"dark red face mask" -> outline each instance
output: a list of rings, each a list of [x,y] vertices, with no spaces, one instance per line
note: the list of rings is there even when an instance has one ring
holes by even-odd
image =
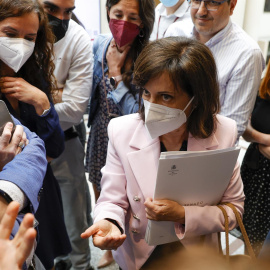
[[[124,46],[134,40],[135,37],[139,35],[140,30],[139,26],[133,23],[128,22],[123,20],[111,19],[110,18],[109,27],[114,38],[116,43],[119,47],[120,48]]]

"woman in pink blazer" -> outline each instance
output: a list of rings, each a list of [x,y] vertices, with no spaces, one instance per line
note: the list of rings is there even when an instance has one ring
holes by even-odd
[[[221,211],[215,206],[183,206],[173,201],[167,200],[153,200],[158,161],[161,151],[201,151],[227,148],[234,146],[237,136],[236,123],[232,120],[217,114],[219,109],[219,95],[215,62],[210,50],[204,45],[196,41],[184,38],[172,37],[152,42],[143,50],[135,64],[134,83],[140,87],[140,92],[143,102],[140,107],[140,113],[128,115],[111,120],[108,129],[109,141],[106,165],[102,170],[101,195],[95,208],[94,215],[94,224],[82,234],[83,238],[93,236],[94,245],[102,249],[112,249],[114,258],[122,269],[145,269],[151,266],[153,261],[157,258],[165,258],[168,253],[177,252],[184,248],[201,243],[202,235],[205,235],[204,244],[218,249],[218,243],[217,232],[224,231],[224,219]],[[144,241],[148,219],[160,221],[175,221],[175,232],[180,241],[174,243],[156,246],[150,246]],[[237,163],[230,181],[221,201],[232,202],[240,213],[243,213],[244,198],[242,181],[239,172],[239,167]],[[234,228],[237,224],[234,214],[230,209],[226,209],[229,215],[230,229]]]

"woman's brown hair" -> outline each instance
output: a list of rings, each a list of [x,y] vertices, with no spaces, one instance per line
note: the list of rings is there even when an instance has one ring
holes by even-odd
[[[150,43],[145,47],[139,56],[135,64],[133,83],[141,87],[140,92],[140,97],[142,97],[143,87],[149,80],[157,77],[166,72],[174,85],[176,91],[180,89],[188,94],[191,99],[194,95],[193,106],[193,111],[187,120],[187,129],[194,137],[201,138],[207,138],[215,131],[216,125],[216,115],[220,109],[219,98],[219,89],[217,77],[217,71],[214,59],[209,49],[203,44],[197,41],[191,39],[180,37],[171,37],[163,39],[157,40]],[[140,115],[144,121],[144,107],[140,103]]]
[[[19,17],[29,13],[33,12],[37,14],[39,19],[39,27],[36,38],[34,52],[31,56],[19,71],[18,75],[25,79],[26,81],[42,90],[46,93],[48,97],[51,97],[52,91],[56,89],[56,85],[55,78],[53,74],[55,67],[53,61],[53,49],[54,37],[50,28],[48,22],[47,16],[39,2],[36,0],[0,0],[0,21],[4,20],[11,17]]]
[[[265,76],[262,81],[260,87],[259,92],[259,96],[263,99],[270,100],[270,60],[268,63],[267,70]]]
[[[123,81],[126,87],[130,88],[131,77],[133,72],[134,66],[134,64],[138,56],[141,52],[142,50],[149,41],[150,36],[152,32],[155,19],[155,5],[153,0],[136,0],[139,4],[139,15],[143,25],[143,27],[140,31],[140,33],[134,41],[130,50],[125,60],[130,59],[132,60],[132,65],[130,69],[131,70],[122,70],[123,77]],[[106,7],[108,11],[115,5],[119,3],[122,0],[107,0],[106,3]],[[111,21],[107,13],[107,18],[108,22]]]

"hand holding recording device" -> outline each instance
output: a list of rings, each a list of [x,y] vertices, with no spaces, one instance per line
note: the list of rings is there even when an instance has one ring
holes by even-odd
[[[2,135],[5,125],[9,122],[13,123],[12,136],[14,132],[16,126],[12,118],[6,105],[4,101],[0,100],[0,136]]]

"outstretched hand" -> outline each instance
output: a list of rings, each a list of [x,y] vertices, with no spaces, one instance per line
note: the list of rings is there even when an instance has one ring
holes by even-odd
[[[17,270],[22,269],[22,265],[30,254],[33,247],[34,241],[36,237],[36,232],[33,227],[34,217],[32,214],[26,214],[22,222],[18,231],[13,240],[9,239],[11,233],[18,213],[19,208],[19,204],[16,202],[11,202],[8,206],[6,212],[3,217],[0,224],[0,270]]]
[[[89,238],[91,235],[93,238],[93,244],[103,250],[115,250],[120,246],[121,246],[126,238],[126,235],[121,233],[118,227],[109,221],[105,220],[101,220],[94,224],[83,233],[81,235],[82,238]]]

